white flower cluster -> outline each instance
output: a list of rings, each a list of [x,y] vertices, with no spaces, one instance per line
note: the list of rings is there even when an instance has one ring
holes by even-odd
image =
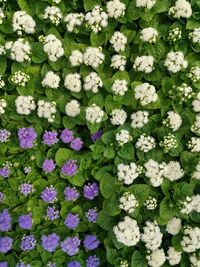
[[[166,261],[166,257],[163,249],[158,249],[151,252],[151,253],[146,256],[147,262],[148,260],[148,265],[151,267],[161,267],[164,263]]]
[[[166,226],[166,230],[169,234],[173,235],[177,235],[180,232],[181,228],[181,219],[179,218],[173,217],[173,218],[169,220]]]
[[[116,140],[120,146],[122,146],[127,143],[131,141],[132,140],[132,136],[130,134],[128,130],[123,129],[119,131],[116,135]]]
[[[127,43],[127,37],[122,33],[118,31],[115,31],[110,40],[111,45],[112,45],[114,50],[116,51],[114,52],[118,52],[125,51],[125,46]]]
[[[0,24],[2,24],[5,18],[5,15],[3,11],[3,8],[0,8]]]
[[[83,56],[84,62],[85,65],[90,66],[95,69],[99,67],[103,62],[105,58],[105,56],[102,52],[102,48],[100,47],[96,48],[98,47],[88,47],[85,52]]]
[[[69,58],[69,60],[71,64],[73,67],[80,66],[83,62],[83,53],[78,50],[73,50]]]
[[[145,226],[143,228],[143,234],[141,235],[141,239],[145,244],[146,248],[153,251],[159,248],[162,242],[162,239],[163,235],[160,230],[160,228],[157,223],[156,221],[152,222],[150,221],[146,221]]]
[[[63,0],[52,0],[53,3],[58,4]]]
[[[180,52],[170,52],[168,53],[164,63],[164,66],[167,67],[168,71],[174,73],[176,73],[182,70],[182,69],[186,69],[188,65],[188,62],[184,59],[184,55],[183,53],[179,51]]]
[[[65,107],[65,112],[67,116],[71,117],[75,117],[80,114],[80,105],[78,101],[76,100],[72,100],[66,104]]]
[[[187,75],[191,80],[193,82],[199,82],[200,80],[200,67],[198,66],[194,66],[193,68],[192,66],[188,74]]]
[[[139,242],[140,238],[140,233],[139,228],[137,224],[137,221],[133,219],[128,216],[125,216],[123,221],[120,221],[117,225],[113,227],[113,231],[118,241],[119,242],[127,246],[133,246],[137,244]]]
[[[155,139],[151,136],[147,136],[144,134],[142,134],[138,139],[135,145],[137,149],[138,149],[146,153],[147,152],[153,149],[156,145]]]
[[[32,113],[31,112],[35,110],[36,108],[35,102],[33,97],[31,96],[18,96],[15,101],[16,110],[18,114],[24,115],[28,115]]]
[[[152,56],[148,56],[145,55],[141,56],[137,56],[134,63],[133,68],[134,70],[139,72],[143,72],[147,74],[151,73],[154,69],[154,65],[153,67],[154,61],[154,57]]]
[[[121,260],[120,263],[120,267],[129,267],[128,261],[126,260]]]
[[[37,113],[40,118],[45,118],[49,121],[47,122],[53,122],[55,117],[56,109],[56,103],[54,102],[48,102],[43,100],[39,100],[37,104],[38,106]]]
[[[28,34],[33,34],[35,31],[36,24],[34,20],[31,16],[26,13],[26,11],[16,11],[13,15],[12,19],[12,23],[13,31],[17,32],[17,34],[22,35],[23,31],[24,32]]]
[[[187,196],[185,201],[182,203],[183,207],[181,210],[182,213],[188,214],[194,211],[198,213],[200,213],[200,194],[196,194],[198,195],[194,195],[191,197]]]
[[[200,112],[200,92],[198,92],[195,99],[194,99],[192,103],[193,109],[195,112]]]
[[[175,89],[178,91],[182,102],[186,102],[188,99],[192,98],[193,94],[194,95],[192,87],[186,84],[187,83],[183,83]]]
[[[6,53],[6,49],[5,46],[7,45],[3,46],[5,45],[0,45],[0,55],[5,55]]]
[[[59,8],[55,6],[47,6],[44,11],[44,12],[45,13],[40,16],[44,19],[48,19],[51,23],[56,25],[57,27],[60,23],[62,18],[63,18],[62,13],[60,9],[61,8]]]
[[[71,73],[66,75],[64,81],[64,85],[68,90],[72,92],[79,93],[81,90],[81,77],[79,73]]]
[[[138,111],[131,114],[132,123],[131,121],[131,124],[132,128],[141,128],[146,124],[148,123],[149,119],[149,112],[147,111]]]
[[[168,39],[170,42],[174,42],[174,43],[181,39],[182,35],[181,29],[179,27],[175,27],[175,28],[170,29],[168,35]]]
[[[189,37],[193,43],[198,44],[200,44],[200,28],[195,28],[190,34],[189,32]]]
[[[133,193],[127,192],[126,192],[120,197],[119,201],[120,205],[119,203],[119,208],[124,210],[125,211],[129,213],[133,213],[135,210],[139,205],[139,204],[136,198]]]
[[[151,43],[155,43],[156,41],[156,39],[158,35],[158,31],[155,29],[151,27],[147,27],[149,28],[145,28],[141,31],[140,36],[140,40],[142,40],[144,42]]]
[[[112,1],[108,1],[106,5],[107,11],[108,14],[110,18],[118,19],[119,17],[123,17],[125,14],[126,7],[125,4],[118,0],[110,0]]]
[[[103,10],[100,6],[101,5],[95,5],[91,12],[86,13],[85,18],[85,20],[87,24],[92,30],[94,33],[98,33],[100,31],[108,25],[108,14],[105,12]]]
[[[119,69],[121,71],[125,70],[126,61],[126,57],[121,55],[116,54],[112,56],[111,60],[111,64],[110,66],[114,69]]]
[[[0,89],[4,87],[5,85],[5,83],[3,79],[2,81],[2,76],[0,74]]]
[[[136,0],[136,7],[140,7],[145,8],[149,10],[156,4],[156,0]]]
[[[70,13],[65,16],[64,20],[66,23],[66,27],[68,32],[76,32],[78,31],[78,27],[80,27],[84,21],[84,14],[82,13]]]
[[[145,176],[149,178],[151,183],[153,187],[157,187],[161,185],[163,181],[163,178],[166,164],[164,163],[159,164],[159,163],[154,160],[150,159],[149,161],[144,164],[145,170]]]
[[[5,112],[6,106],[7,108],[7,104],[6,100],[2,99],[0,99],[0,114],[4,114]]]
[[[110,118],[112,125],[123,125],[125,122],[127,118],[127,113],[122,109],[114,109],[113,111],[112,109],[111,116],[111,120]]]
[[[193,267],[199,267],[200,265],[200,258],[198,254],[197,252],[197,254],[193,253],[194,254],[190,255],[190,261],[192,265],[190,266]]]
[[[44,87],[48,87],[53,89],[57,89],[59,86],[60,81],[60,77],[52,71],[48,71],[45,76],[43,80],[42,81],[42,86]]]
[[[117,167],[118,173],[117,171],[117,176],[119,181],[123,181],[124,184],[128,185],[132,184],[134,180],[138,177],[140,173],[137,166],[134,162],[129,163],[131,164],[126,164],[120,163]]]
[[[86,120],[91,123],[93,124],[96,123],[100,123],[102,120],[104,115],[104,111],[98,106],[95,104],[90,105],[92,106],[87,107],[85,111],[86,111]]]
[[[140,104],[143,106],[147,105],[158,100],[158,96],[156,92],[156,88],[152,85],[146,82],[139,85],[138,85],[134,88],[135,94],[135,98],[138,100],[140,100]]]
[[[178,0],[174,3],[176,4],[170,8],[169,11],[169,15],[171,15],[175,17],[176,18],[181,18],[179,17],[188,18],[192,15],[192,10],[191,5],[188,1],[184,0]]]
[[[192,137],[188,142],[188,147],[191,151],[192,152],[200,152],[200,138],[196,137]]]
[[[177,113],[173,111],[168,111],[167,114],[167,118],[162,121],[163,124],[168,127],[174,132],[178,130],[181,126],[182,124],[182,120],[181,116]]]
[[[62,42],[53,34],[50,34],[45,37],[44,38],[44,44],[43,48],[45,53],[47,53],[48,57],[49,60],[54,62],[58,60],[58,59],[64,55],[64,50],[62,46]]]
[[[196,166],[195,170],[192,175],[192,177],[198,180],[200,180],[200,162],[198,162],[198,164]]]
[[[90,72],[84,79],[84,83],[83,87],[85,91],[90,91],[94,93],[98,93],[99,91],[99,87],[100,89],[103,85],[102,79],[99,76],[96,72]]]
[[[165,153],[167,153],[172,149],[174,149],[178,147],[178,141],[177,141],[175,136],[173,134],[169,133],[168,135],[164,136],[162,141],[159,142],[159,144],[162,148],[163,147]]]
[[[198,135],[200,135],[200,114],[199,114],[197,115],[196,116],[195,121],[193,125],[192,125],[190,129],[192,129],[190,130]]]
[[[184,176],[184,171],[181,167],[180,163],[177,161],[169,161],[165,167],[164,176],[166,178],[172,182],[180,179]]]
[[[26,61],[30,61],[32,59],[30,58],[31,52],[31,48],[29,42],[22,38],[20,38],[14,42],[10,43],[9,44],[10,47],[7,46],[6,48],[10,49],[10,53],[11,59],[21,63],[22,62]]]
[[[182,247],[185,252],[190,253],[194,252],[199,249],[200,249],[200,229],[199,227],[195,227],[193,228],[189,226],[187,227],[186,227],[184,231],[184,235],[182,240],[181,243]]]
[[[157,205],[157,199],[151,196],[149,196],[144,203],[144,207],[145,206],[147,210],[152,210],[156,209]]]
[[[16,71],[11,77],[11,80],[14,84],[22,86],[26,86],[27,82],[30,80],[30,76],[23,72],[19,70],[20,71]]]
[[[123,96],[125,93],[126,92],[128,91],[128,82],[126,80],[122,80],[116,79],[113,84],[111,88],[111,89],[115,95],[118,95]]]

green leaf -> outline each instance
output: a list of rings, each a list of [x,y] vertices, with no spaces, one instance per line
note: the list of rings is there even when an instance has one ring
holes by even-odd
[[[112,264],[113,262],[117,257],[117,253],[116,249],[111,248],[107,247],[106,248],[106,255],[108,262]]]
[[[0,69],[0,75],[3,75],[5,73],[7,65],[7,58],[5,57],[1,57],[0,62],[1,60]]]
[[[168,219],[168,220],[177,215],[178,211],[178,208],[174,205],[176,204],[172,203],[171,199],[169,197],[165,197],[161,202],[160,207],[160,216],[164,219]]]
[[[84,3],[84,7],[86,12],[92,9],[93,9],[94,6],[102,3],[101,2],[100,0],[85,0],[83,1]]]
[[[132,21],[136,20],[140,17],[139,10],[136,6],[135,1],[131,1],[128,6],[127,8],[126,15],[129,20]]]
[[[102,108],[104,105],[104,99],[102,95],[101,94],[97,94],[95,95],[89,100],[88,104],[89,106],[93,104],[95,104],[100,107]]]
[[[17,0],[17,2],[21,10],[25,11],[30,14],[30,10],[29,5],[27,1],[28,0]]]
[[[56,163],[60,168],[68,159],[73,158],[73,151],[72,151],[69,149],[64,148],[60,148],[56,153],[55,157]]]
[[[113,131],[109,131],[103,134],[101,138],[101,139],[103,142],[103,143],[107,145],[111,145],[115,140],[115,131],[111,130]]]
[[[112,194],[113,190],[114,192],[115,186],[115,181],[114,177],[112,177],[109,173],[105,173],[103,178],[101,179],[100,184],[100,189],[102,194],[104,198],[109,198]]]
[[[140,203],[141,207],[143,205],[146,199],[147,199],[149,195],[150,189],[149,185],[145,184],[137,184],[130,186],[128,189],[128,191],[134,194],[134,195]]]
[[[39,64],[43,62],[47,59],[47,55],[44,51],[43,49],[43,45],[40,43],[34,42],[36,43],[32,43],[31,45],[32,49],[32,61],[35,63]]]
[[[134,147],[132,144],[133,143],[128,143],[123,146],[122,147],[118,152],[118,154],[121,158],[130,160],[134,160],[135,159],[135,155],[133,154],[135,154]]]
[[[148,266],[146,262],[145,257],[138,251],[134,251],[133,255],[132,256],[131,263],[131,267],[146,267]]]
[[[92,46],[97,47],[102,46],[106,41],[106,34],[103,32],[101,32],[97,34],[93,32],[92,32],[90,36],[90,38]]]

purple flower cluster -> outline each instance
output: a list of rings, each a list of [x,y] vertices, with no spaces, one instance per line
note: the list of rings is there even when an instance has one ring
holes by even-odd
[[[85,198],[91,200],[93,200],[97,195],[98,197],[99,191],[99,187],[96,182],[91,183],[93,184],[89,183],[86,186],[85,184],[83,190],[84,196]]]
[[[70,159],[65,163],[64,163],[61,169],[62,174],[66,176],[71,176],[75,175],[76,172],[78,168],[77,163],[76,165],[76,160]]]
[[[20,147],[23,148],[32,148],[34,145],[34,143],[37,137],[37,134],[34,129],[35,128],[29,127],[30,128],[26,128],[22,127],[24,128],[19,128],[18,131],[18,138],[20,143]]]
[[[0,262],[0,267],[8,267],[8,265],[6,261],[2,262]]]
[[[24,183],[20,185],[19,188],[20,193],[24,195],[25,196],[26,196],[34,192],[35,189],[34,188],[32,184],[28,183]]]
[[[67,129],[64,129],[61,133],[60,137],[63,143],[70,143],[70,148],[71,148],[76,151],[80,151],[83,146],[83,142],[80,137],[74,138],[74,135],[72,131],[66,128]]]
[[[54,207],[49,207],[51,206],[47,207],[47,215],[46,215],[48,220],[52,221],[59,218],[59,210],[58,210]]]
[[[55,188],[54,189],[53,185],[50,186],[45,188],[41,194],[41,197],[45,202],[50,203],[54,203],[57,199],[57,192]]]
[[[65,220],[64,223],[68,228],[73,230],[79,225],[80,219],[78,215],[76,214],[74,214],[70,212],[71,213],[67,213],[69,214],[67,215]]]
[[[61,250],[66,253],[68,254],[66,255],[72,256],[76,255],[79,251],[79,247],[81,242],[80,241],[78,237],[68,237],[63,241],[61,243]]]
[[[26,236],[24,235],[21,241],[21,242],[20,246],[23,251],[30,251],[34,249],[36,245],[36,241],[33,235],[32,234],[30,235],[26,235]]]
[[[99,246],[100,242],[96,237],[95,235],[86,235],[86,236],[83,242],[85,249],[89,250],[93,250],[97,248]]]
[[[70,144],[70,148],[71,148],[76,151],[80,151],[83,146],[83,140],[82,142],[81,138],[77,137],[78,138],[74,138],[71,142]]]
[[[31,267],[31,265],[29,264],[25,264],[25,263],[21,261],[21,262],[16,265],[15,267]]]
[[[75,187],[71,187],[70,186],[66,187],[64,191],[65,199],[68,201],[72,201],[72,202],[78,199],[80,195],[76,188]]]
[[[45,159],[43,163],[42,168],[43,169],[45,173],[50,173],[54,171],[56,166],[55,162],[51,159]]]
[[[18,221],[19,225],[22,229],[29,230],[32,228],[32,219],[31,214],[25,214],[20,216],[19,215]]]
[[[7,165],[4,166],[4,167],[0,169],[0,175],[1,177],[8,178],[10,173],[10,167]]]
[[[86,267],[96,267],[100,266],[100,259],[95,255],[91,256],[89,256],[87,260]]]
[[[93,142],[94,142],[101,138],[101,137],[103,133],[100,129],[99,131],[95,132],[97,133],[91,134],[91,138]]]
[[[7,209],[4,209],[0,214],[0,231],[5,232],[10,230],[11,226],[11,217]]]
[[[0,252],[2,253],[6,253],[10,250],[12,249],[13,239],[9,237],[5,236],[7,237],[0,237]]]
[[[43,143],[46,145],[50,146],[54,144],[58,143],[59,139],[56,137],[58,137],[58,133],[54,131],[45,131],[43,135]]]
[[[49,252],[54,252],[56,248],[57,248],[59,244],[60,238],[57,234],[53,233],[52,234],[46,235],[42,235],[42,239],[41,237],[42,243],[42,247]]]
[[[89,222],[96,223],[97,218],[98,214],[96,206],[95,208],[92,208],[88,210],[85,214],[86,217]]]
[[[67,267],[81,267],[80,263],[76,260],[74,260],[72,261],[67,264]]]
[[[1,129],[0,132],[0,143],[4,143],[8,141],[10,136],[11,136],[11,132],[5,129]]]

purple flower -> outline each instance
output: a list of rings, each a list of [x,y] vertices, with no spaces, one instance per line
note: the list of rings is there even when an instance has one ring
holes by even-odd
[[[18,136],[20,144],[20,147],[23,148],[32,148],[37,137],[37,133],[35,132],[34,128],[30,127],[28,128],[19,128],[18,131]]]
[[[45,173],[49,173],[53,172],[56,166],[55,162],[51,159],[45,159],[42,166],[43,171],[45,171]]]
[[[56,263],[52,262],[48,262],[47,266],[45,267],[56,267]]]
[[[63,143],[69,143],[73,140],[74,136],[73,138],[73,132],[70,130],[66,128],[67,129],[64,129],[61,133],[60,137]]]
[[[24,168],[24,173],[28,174],[29,173],[31,172],[31,167],[29,166],[25,167]]]
[[[52,184],[50,187],[46,187],[41,194],[41,197],[45,202],[50,203],[54,203],[57,199],[57,192],[55,188],[54,188]]]
[[[0,202],[3,202],[4,198],[4,193],[2,192],[0,192]]]
[[[81,149],[83,146],[83,140],[82,142],[81,138],[75,138],[75,140],[74,138],[70,144],[70,148],[71,148],[76,151],[82,150]]]
[[[36,241],[33,235],[32,234],[30,235],[23,236],[23,238],[22,238],[20,246],[23,251],[30,251],[34,249],[36,245]]]
[[[85,198],[91,200],[93,200],[97,195],[98,197],[99,191],[99,187],[96,182],[91,183],[93,184],[89,183],[86,186],[85,184],[83,190],[84,196]]]
[[[76,165],[76,160],[70,159],[65,163],[64,163],[61,169],[62,174],[66,176],[71,176],[75,175],[76,172],[78,168],[77,163]]]
[[[57,234],[53,233],[52,234],[46,235],[42,235],[42,239],[41,237],[42,242],[42,246],[46,251],[50,252],[54,252],[56,248],[57,248],[59,244],[60,238]]]
[[[46,145],[50,146],[58,142],[60,140],[57,138],[58,134],[58,133],[54,131],[50,132],[52,131],[45,131],[43,135],[43,143]]]
[[[74,260],[70,262],[67,264],[67,267],[81,267],[80,263],[78,261]]]
[[[31,265],[29,264],[25,264],[25,263],[21,261],[21,262],[16,265],[15,267],[31,267]]]
[[[51,221],[52,221],[59,218],[59,210],[55,210],[57,209],[54,207],[49,207],[51,206],[47,207],[47,219]]]
[[[3,253],[7,253],[10,249],[11,251],[12,247],[13,239],[9,237],[0,237],[0,252]]]
[[[61,243],[61,249],[62,251],[67,253],[69,256],[73,256],[79,252],[80,241],[78,237],[68,237],[63,241]]]
[[[97,208],[91,208],[93,209],[89,209],[85,214],[86,217],[89,222],[96,223],[97,217],[98,215]]]
[[[101,138],[101,137],[103,133],[100,129],[100,131],[95,132],[97,133],[91,134],[91,138],[93,142],[94,142]]]
[[[1,176],[5,178],[9,177],[10,172],[10,168],[8,166],[4,166],[4,167],[0,169],[0,176]]]
[[[0,213],[0,231],[5,232],[11,229],[11,217],[7,209],[5,209],[1,212],[3,213]]]
[[[32,184],[28,183],[24,183],[20,185],[19,188],[20,193],[24,195],[25,196],[26,196],[34,192],[35,189],[34,188]]]
[[[94,256],[89,256],[87,260],[86,267],[96,267],[100,266],[100,260],[97,256],[96,258],[96,255],[92,255]]]
[[[31,213],[29,214],[27,214],[19,216],[18,221],[19,225],[22,229],[29,230],[32,228],[32,222]]]
[[[0,267],[8,267],[8,265],[6,261],[2,262],[0,262]]]
[[[4,143],[8,141],[11,134],[11,132],[5,129],[1,129],[3,130],[0,130],[0,143]]]
[[[100,242],[96,237],[95,235],[86,235],[84,241],[83,241],[85,249],[89,250],[93,250],[97,248],[99,246]]]
[[[64,191],[65,199],[69,201],[74,201],[78,199],[80,195],[76,188],[75,187],[71,187],[69,186],[67,187],[66,187]]]
[[[79,216],[76,214],[68,213],[68,215],[67,215],[64,223],[69,229],[73,229],[74,230],[78,225],[80,221]]]

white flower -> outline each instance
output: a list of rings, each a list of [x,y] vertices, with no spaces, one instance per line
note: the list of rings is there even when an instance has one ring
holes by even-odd
[[[157,199],[151,196],[149,196],[146,200],[144,204],[144,206],[145,206],[147,210],[154,210],[157,206]]]
[[[171,15],[175,17],[176,18],[181,18],[179,17],[188,18],[192,15],[192,10],[191,5],[188,1],[184,0],[178,0],[174,3],[176,4],[170,8],[169,11],[169,15]]]
[[[143,228],[143,234],[141,236],[141,240],[145,243],[145,247],[148,249],[153,251],[159,248],[162,242],[162,239],[163,235],[160,230],[160,228],[157,223],[156,221],[152,222],[150,221],[146,221],[145,226]]]
[[[178,180],[184,176],[184,171],[181,167],[180,163],[177,161],[171,161],[168,163],[167,164],[165,168],[164,177],[171,181],[172,182]]]
[[[3,11],[3,8],[0,8],[0,24],[2,24],[5,18],[5,15]]]
[[[39,100],[37,104],[38,106],[37,113],[40,118],[45,118],[49,121],[47,122],[53,122],[54,118],[55,118],[56,108],[56,103],[54,102],[48,102],[43,100]]]
[[[192,132],[197,133],[195,134],[200,135],[200,114],[199,114],[197,115],[196,116],[195,121],[191,127],[192,128],[190,128]]]
[[[149,178],[150,178],[150,183],[151,183],[153,187],[157,187],[161,185],[163,181],[163,176],[165,169],[166,164],[162,163],[160,164],[157,162],[151,159],[149,161],[144,164],[145,170],[145,176]]]
[[[196,137],[192,137],[191,140],[188,141],[188,147],[191,151],[192,152],[200,152],[200,138]]]
[[[59,86],[60,81],[60,77],[52,71],[48,71],[45,76],[43,80],[42,81],[42,86],[44,87],[48,87],[53,89],[57,89]]]
[[[5,46],[1,45],[0,46],[0,55],[5,55],[6,54],[6,50]]]
[[[2,99],[0,99],[0,114],[4,114],[5,112],[5,108],[7,107],[7,103],[6,100]]]
[[[166,259],[165,254],[163,249],[157,249],[157,250],[150,252],[152,253],[147,256],[146,257],[148,261],[148,265],[151,267],[161,267],[164,263]]]
[[[195,43],[200,44],[200,28],[195,28],[190,34],[189,32],[189,37],[193,43]]]
[[[177,141],[175,136],[173,134],[169,133],[169,134],[164,136],[162,141],[159,142],[159,144],[162,148],[163,147],[164,152],[167,153],[172,149],[173,149],[177,148],[179,144],[178,145],[178,141]]]
[[[131,124],[132,128],[141,128],[146,124],[147,124],[149,120],[148,116],[149,118],[149,112],[147,111],[139,111],[132,113],[131,117],[132,121]]]
[[[179,51],[180,52],[172,52],[172,51],[168,53],[164,63],[164,66],[166,66],[169,72],[176,73],[182,70],[183,69],[187,68],[188,64],[188,62],[184,59],[184,55],[183,53]]]
[[[16,84],[21,86],[25,86],[30,79],[30,76],[19,70],[20,71],[16,71],[11,77],[11,81]]]
[[[62,13],[60,9],[61,8],[59,8],[55,6],[47,6],[44,11],[44,14],[40,16],[44,19],[48,19],[51,23],[56,25],[57,26],[59,25],[63,16],[62,17]]]
[[[198,92],[196,96],[195,101],[194,99],[192,103],[193,109],[195,112],[200,112],[200,92]]]
[[[114,69],[119,69],[121,71],[125,70],[126,61],[126,57],[125,56],[121,56],[121,55],[116,54],[112,56],[111,60],[111,64],[110,66]]]
[[[68,32],[76,32],[78,31],[78,27],[81,26],[84,21],[84,14],[82,13],[70,13],[65,16],[64,20],[66,23],[66,27]]]
[[[49,60],[54,62],[58,60],[60,57],[64,55],[64,50],[62,46],[62,43],[55,35],[51,34],[50,34],[45,37],[44,38],[44,45],[43,50],[44,48],[45,53],[47,53]]]
[[[123,125],[125,122],[127,118],[127,114],[124,110],[120,109],[114,109],[113,111],[112,109],[111,116],[111,120],[110,118],[112,125]]]
[[[181,228],[181,219],[179,218],[174,217],[170,220],[169,220],[166,226],[166,230],[169,234],[173,235],[177,235],[180,232]]]
[[[145,8],[150,9],[155,5],[156,1],[157,0],[136,0],[136,7],[141,7]]]
[[[133,194],[129,192],[125,192],[120,198],[119,200],[120,204],[119,203],[119,208],[124,210],[129,213],[133,213],[138,206],[139,206],[139,204],[136,198]]]
[[[126,80],[122,80],[116,79],[113,84],[111,88],[111,89],[115,95],[118,95],[123,96],[125,93],[126,92],[128,91],[128,82]]]
[[[142,151],[146,153],[147,152],[153,149],[156,145],[155,139],[151,136],[147,136],[143,134],[138,138],[138,139],[135,145],[136,147],[137,148]]]
[[[91,12],[86,13],[85,18],[85,20],[87,24],[92,30],[94,33],[98,33],[100,31],[108,25],[108,14],[105,12],[103,10],[99,5],[95,5]]]
[[[76,100],[72,100],[66,104],[65,107],[65,111],[66,115],[70,116],[71,117],[75,117],[80,114],[80,105],[78,101]]]
[[[157,39],[158,34],[157,30],[151,27],[147,28],[145,28],[141,31],[140,36],[140,40],[142,40],[144,42],[151,43],[155,43],[156,41],[156,37]]]
[[[183,208],[181,210],[182,213],[188,214],[194,211],[198,213],[200,213],[200,194],[196,194],[198,195],[194,195],[191,197],[187,197],[185,201],[183,201]]]
[[[0,89],[4,87],[5,85],[5,83],[3,79],[2,81],[2,76],[0,74]]]
[[[98,106],[95,104],[90,105],[92,106],[86,107],[86,120],[91,123],[93,124],[94,123],[100,123],[102,120],[104,115],[104,111]]]
[[[181,101],[184,102],[185,102],[189,99],[192,98],[192,97],[194,94],[192,87],[185,83],[182,83],[181,85],[176,88],[176,89],[179,93],[180,98],[181,96]]]
[[[115,51],[118,52],[125,51],[125,46],[127,43],[127,37],[122,33],[118,31],[115,31],[110,40],[110,42],[112,45]]]
[[[99,48],[95,47],[88,47],[85,52],[83,56],[83,58],[85,65],[90,66],[95,69],[99,67],[103,62],[105,58],[105,56],[102,52],[102,48],[100,46]]]
[[[192,177],[198,180],[200,180],[200,160],[196,166],[195,172],[192,174]]]
[[[113,227],[113,231],[118,241],[119,242],[127,246],[134,246],[139,242],[140,238],[140,233],[139,228],[137,224],[137,221],[127,216],[125,216],[123,221],[120,221],[117,225]]]
[[[36,24],[34,20],[31,16],[26,13],[26,11],[16,11],[13,15],[12,19],[12,23],[13,31],[15,31],[20,35],[24,32],[28,34],[33,34],[35,31]]]
[[[144,106],[149,104],[158,100],[158,96],[156,92],[156,90],[154,86],[149,84],[150,83],[144,83],[139,85],[134,88],[135,94],[135,98],[140,100],[141,105]]]
[[[84,79],[84,83],[83,87],[85,91],[92,91],[93,93],[97,93],[99,92],[99,88],[103,87],[103,83],[101,79],[97,73],[95,72],[90,72]]]
[[[120,263],[120,267],[129,267],[128,261],[126,260],[121,260]]]
[[[165,120],[164,119],[162,123],[166,126],[172,129],[173,132],[178,130],[182,124],[182,120],[181,116],[177,113],[173,111],[168,111],[167,114],[168,115],[166,119]]]
[[[147,74],[151,73],[154,69],[154,65],[153,67],[154,61],[154,57],[152,56],[147,56],[143,55],[145,56],[137,56],[134,63],[133,68],[134,70],[139,72],[143,72]]]
[[[65,76],[64,85],[66,88],[72,92],[74,92],[79,93],[81,90],[81,77],[79,73],[70,73]]]
[[[27,115],[32,114],[30,113],[36,109],[36,107],[35,102],[33,97],[31,96],[18,96],[15,101],[16,110],[18,114]]]
[[[168,256],[167,254],[167,260],[168,260],[170,265],[173,266],[179,264],[181,260],[181,252],[176,251],[173,247],[169,247],[168,251],[167,252]]]
[[[126,164],[120,163],[117,168],[118,169],[117,176],[119,181],[123,181],[125,185],[126,184],[129,185],[133,183],[134,180],[138,177],[140,173],[138,171],[137,165],[133,162],[129,163],[131,164]]]
[[[53,3],[58,4],[63,0],[52,0]]]
[[[182,36],[182,32],[180,28],[179,27],[175,27],[175,28],[170,29],[168,35],[168,39],[170,42],[174,42],[175,43],[179,40],[180,40]]]
[[[127,143],[131,141],[132,139],[132,138],[128,130],[123,129],[121,130],[116,135],[116,140],[120,146],[122,146]]]
[[[20,38],[11,44],[10,53],[11,59],[21,63],[22,62],[26,61],[30,61],[31,60],[30,56],[31,52],[31,48],[29,44],[25,39]]]
[[[189,226],[190,227],[185,228],[184,233],[183,239],[182,239],[181,243],[182,247],[185,252],[190,253],[194,252],[199,249],[200,249],[200,229],[199,227],[195,227],[193,228]]]
[[[108,1],[106,5],[107,10],[109,17],[116,19],[120,17],[123,17],[125,14],[126,7],[125,4],[118,0],[110,0],[112,1]]]
[[[83,53],[78,50],[73,50],[69,58],[69,60],[70,62],[73,67],[78,66],[80,66],[83,62]]]
[[[191,254],[189,258],[190,258],[191,265],[192,263],[191,267],[200,267],[200,259],[198,254],[197,252],[197,256],[194,252],[192,255]]]
[[[190,71],[187,75],[191,80],[192,82],[196,82],[200,81],[200,67],[196,66],[192,67],[191,67]]]

